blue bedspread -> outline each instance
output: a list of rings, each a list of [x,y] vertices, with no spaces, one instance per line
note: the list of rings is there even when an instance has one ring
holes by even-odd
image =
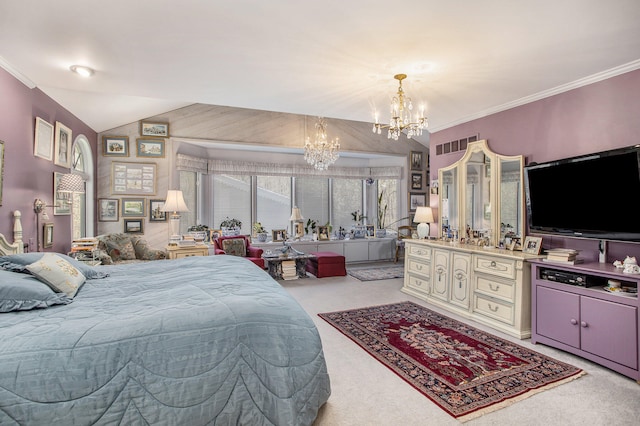
[[[210,256],[99,267],[111,275],[107,278],[86,281],[72,304],[0,315],[0,424],[48,425],[135,424],[174,425],[310,425],[330,395],[330,385],[319,335],[314,323],[294,299],[262,270],[245,259],[229,256]]]

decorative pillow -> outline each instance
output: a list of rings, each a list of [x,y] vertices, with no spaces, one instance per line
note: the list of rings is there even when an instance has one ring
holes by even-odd
[[[41,252],[34,252],[30,253],[25,253],[2,256],[0,256],[0,267],[9,271],[15,272],[30,273],[26,270],[26,266],[31,264],[42,258],[45,253]],[[76,268],[88,279],[101,279],[109,276],[109,274],[98,270],[84,263],[78,261],[66,255],[59,253],[50,253],[60,257],[70,263]]]
[[[226,239],[222,241],[222,248],[226,254],[236,256],[246,257],[246,249],[245,240],[242,238],[234,238],[230,239]]]
[[[73,299],[80,287],[85,281],[85,276],[76,268],[64,259],[52,253],[46,253],[41,259],[31,264],[26,267],[36,278],[48,285],[55,291],[65,293]]]
[[[46,308],[53,305],[60,304],[68,304],[74,301],[64,293],[56,293],[47,286],[39,281],[31,275],[0,270],[0,313],[23,310],[30,310],[36,308]]]
[[[120,250],[120,259],[123,260],[135,260],[136,258],[136,254],[134,248],[134,247],[131,241],[129,241],[123,245]]]

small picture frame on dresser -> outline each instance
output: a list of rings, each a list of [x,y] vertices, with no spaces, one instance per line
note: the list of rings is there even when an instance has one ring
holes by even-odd
[[[540,254],[542,243],[542,238],[540,237],[526,236],[522,249],[523,252],[536,255]]]

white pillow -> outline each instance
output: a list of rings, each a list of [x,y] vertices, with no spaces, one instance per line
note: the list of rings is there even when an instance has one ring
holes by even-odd
[[[81,285],[85,282],[86,278],[81,272],[70,263],[61,257],[53,253],[46,253],[37,261],[25,267],[37,278],[52,288],[55,292],[65,293],[73,299]]]

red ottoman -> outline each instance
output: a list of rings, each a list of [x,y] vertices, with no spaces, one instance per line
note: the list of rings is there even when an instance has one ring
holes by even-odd
[[[312,274],[318,278],[337,276],[346,276],[347,274],[345,264],[345,257],[333,252],[310,252],[309,254],[316,256],[307,260],[306,267],[306,271]]]

